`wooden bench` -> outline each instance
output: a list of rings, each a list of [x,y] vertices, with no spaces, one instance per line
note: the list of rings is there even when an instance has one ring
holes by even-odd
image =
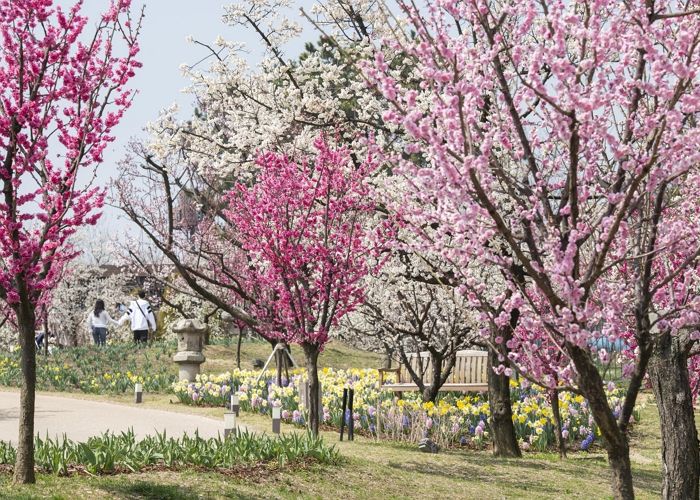
[[[457,357],[453,368],[445,383],[440,389],[441,392],[453,391],[458,392],[486,392],[488,388],[487,370],[488,366],[488,351],[462,350],[457,352]],[[399,368],[379,369],[379,379],[381,388],[399,393],[419,390],[417,385],[413,381],[408,369],[400,367]],[[421,374],[425,384],[430,384],[432,371],[430,356],[427,352],[408,354],[408,360],[415,373]],[[396,373],[397,382],[389,383],[384,383],[385,373]]]

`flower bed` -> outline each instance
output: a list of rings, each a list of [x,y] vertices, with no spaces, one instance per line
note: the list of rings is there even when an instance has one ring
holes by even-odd
[[[484,395],[443,393],[436,403],[423,403],[417,393],[406,393],[404,399],[396,399],[393,393],[381,390],[377,370],[336,370],[325,368],[320,373],[323,408],[322,423],[338,429],[342,417],[342,397],[345,386],[355,389],[353,415],[345,415],[346,421],[352,418],[358,431],[384,438],[415,443],[427,435],[442,446],[463,446],[484,447],[489,441],[489,404]],[[272,406],[281,406],[283,421],[304,425],[304,415],[300,407],[299,387],[305,380],[304,370],[294,371],[286,386],[278,387],[272,378],[263,378],[256,383],[259,371],[236,370],[215,376],[202,375],[193,383],[179,382],[173,385],[173,391],[182,403],[196,405],[223,406],[229,399],[232,390],[239,390],[241,409],[266,415],[270,414]],[[513,412],[516,434],[523,449],[545,450],[555,445],[553,414],[545,391],[525,384],[521,385],[512,381]],[[565,438],[573,448],[588,449],[600,435],[583,397],[562,392],[559,399]],[[613,408],[619,409],[624,392],[610,384],[608,395]]]
[[[135,383],[142,383],[146,392],[168,392],[177,378],[176,369],[170,360],[174,346],[163,343],[155,343],[147,349],[137,348],[130,344],[120,344],[99,348],[91,347],[79,347],[57,350],[49,357],[37,356],[37,390],[78,391],[87,393],[114,394],[133,392]],[[19,365],[19,352],[0,354],[0,385],[19,387],[21,381],[21,373]]]

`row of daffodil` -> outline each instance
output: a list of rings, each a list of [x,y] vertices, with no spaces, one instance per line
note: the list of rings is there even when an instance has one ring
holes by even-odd
[[[177,377],[170,364],[152,362],[168,356],[165,350],[158,347],[151,348],[147,354],[130,346],[108,346],[103,348],[82,347],[55,351],[53,355],[48,357],[39,356],[37,360],[37,386],[38,390],[73,391],[103,394],[107,393],[116,394],[133,392],[135,383],[142,383],[145,392],[168,392]],[[9,386],[19,386],[22,380],[18,353],[3,353],[0,357],[0,385]],[[141,360],[145,356],[150,356],[146,363]]]
[[[351,418],[357,431],[384,438],[412,442],[428,436],[442,446],[468,445],[482,448],[489,440],[489,404],[484,395],[445,393],[435,402],[423,402],[417,393],[405,393],[403,399],[397,399],[394,393],[381,389],[377,370],[372,369],[354,370],[337,370],[325,368],[319,374],[322,390],[323,422],[326,426],[338,428],[343,417],[348,424]],[[242,410],[269,415],[273,406],[281,406],[283,421],[304,425],[304,413],[300,403],[300,387],[307,381],[304,370],[296,370],[278,386],[274,378],[261,376],[259,371],[235,370],[217,375],[199,375],[194,383],[178,382],[173,385],[173,390],[182,403],[193,405],[225,406],[233,392],[238,393]],[[517,438],[524,449],[546,450],[556,443],[553,413],[546,392],[531,386],[512,381],[513,417]],[[600,435],[583,397],[562,392],[559,396],[564,438],[572,447],[589,448]],[[343,416],[342,411],[343,391],[346,387],[354,389],[354,408]],[[612,406],[618,412],[623,391],[610,384],[608,394]]]

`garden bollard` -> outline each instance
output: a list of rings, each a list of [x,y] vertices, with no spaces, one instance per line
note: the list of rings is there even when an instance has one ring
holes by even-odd
[[[224,415],[224,437],[226,438],[230,435],[235,432],[236,428],[236,414],[232,412],[225,412]]]
[[[230,411],[235,413],[236,416],[239,416],[240,407],[239,398],[238,394],[232,394],[230,400]]]
[[[135,403],[140,404],[138,403],[142,403],[142,384],[138,383],[136,384],[135,385]]]
[[[280,434],[281,426],[281,407],[277,406],[272,407],[272,432],[276,434]]]

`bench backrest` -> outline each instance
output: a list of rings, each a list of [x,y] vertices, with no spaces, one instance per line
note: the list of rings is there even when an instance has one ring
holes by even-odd
[[[462,350],[457,353],[455,365],[446,382],[446,383],[467,384],[487,384],[487,376],[488,362],[487,351]],[[432,382],[432,368],[429,353],[423,352],[421,353],[412,353],[408,355],[408,359],[412,367],[417,374],[423,373],[423,377],[424,382],[428,383]],[[403,366],[400,373],[400,383],[412,383],[413,381],[408,370]]]

